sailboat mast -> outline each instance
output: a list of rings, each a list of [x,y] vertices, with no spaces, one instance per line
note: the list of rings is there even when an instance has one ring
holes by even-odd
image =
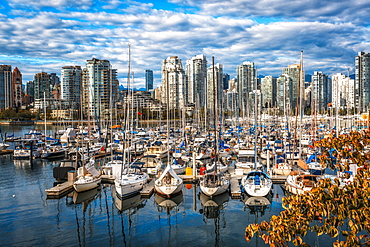
[[[302,121],[303,123],[303,116],[304,112],[303,108],[304,90],[304,85],[303,66],[303,50],[301,50],[300,63],[300,75],[299,79],[300,87],[299,105],[300,117],[300,121],[299,128],[300,126],[299,139],[299,158],[301,158],[302,152],[302,147],[301,142],[302,138],[303,126]]]
[[[214,89],[213,88],[214,108],[213,106],[214,112],[214,119],[215,137],[215,145],[216,161],[215,166],[216,164],[216,171],[217,171],[218,153],[218,130],[217,125],[218,113],[217,109],[218,103],[218,96],[217,98],[218,87],[217,82],[215,76],[215,71],[214,56],[212,56],[212,77]]]
[[[257,91],[257,68],[256,70],[256,74],[254,80],[254,108],[255,115],[254,113],[255,131],[254,130],[255,134],[254,153],[254,160],[255,158],[254,167],[255,165],[254,169],[258,168],[257,167],[257,131],[258,127],[257,114],[258,108]]]
[[[43,98],[44,104],[44,120],[45,126],[44,124],[45,131],[44,135],[45,133],[45,141],[46,139],[46,130],[47,132],[46,123],[46,117],[47,113],[46,104],[46,94],[44,91],[44,100]]]
[[[128,65],[127,84],[127,92],[126,103],[126,107],[127,113],[125,119],[124,138],[124,142],[122,146],[123,150],[123,161],[126,161],[125,160],[126,158],[126,151],[127,133],[128,128],[129,130],[128,123],[128,119],[130,115],[130,84],[131,68],[130,61],[131,63],[130,52],[130,44],[128,44]],[[124,165],[125,162],[123,162],[123,163],[123,167]]]
[[[166,94],[167,98],[167,112],[166,116],[167,134],[167,160],[168,164],[170,164],[170,160],[169,143],[169,125],[170,107],[170,95],[169,91],[170,91],[169,85],[169,81],[168,72],[166,74],[166,84],[167,90]]]

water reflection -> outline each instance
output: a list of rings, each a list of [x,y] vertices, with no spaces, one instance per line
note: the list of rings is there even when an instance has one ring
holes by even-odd
[[[199,197],[202,207],[199,212],[201,213],[209,219],[211,219],[219,217],[220,211],[225,208],[229,199],[229,196],[227,192],[224,193],[213,197],[212,198],[202,193],[199,193]]]
[[[116,207],[119,211],[121,213],[125,212],[129,214],[130,215],[134,214],[140,209],[144,207],[146,203],[145,199],[141,197],[140,193],[135,194],[131,196],[122,198],[117,194],[114,186],[113,185],[112,194],[114,201],[114,203]]]
[[[227,227],[226,226],[226,221],[225,216],[224,214],[222,218],[221,216],[221,212],[223,212],[226,207],[229,200],[229,196],[228,192],[212,197],[212,198],[200,192],[199,195],[199,199],[201,203],[201,207],[203,207],[198,211],[201,213],[207,218],[205,219],[210,219],[214,221],[215,242],[213,246],[220,246],[220,230],[221,220],[224,224],[223,228]]]
[[[157,208],[158,211],[161,212],[166,211],[168,215],[172,209],[176,209],[179,204],[183,201],[183,193],[181,192],[176,195],[172,197],[169,198],[161,195],[157,193],[155,193],[155,201],[158,207]]]
[[[95,188],[94,189],[82,192],[78,192],[74,191],[73,194],[73,203],[76,204],[82,204],[82,208],[83,212],[85,212],[89,204],[94,200],[96,195],[101,192],[101,187],[99,186]]]
[[[17,169],[26,168],[34,169],[34,168],[39,166],[42,165],[42,160],[40,159],[32,159],[18,160],[14,159],[13,161],[15,166]]]
[[[251,214],[256,215],[256,217],[264,215],[266,210],[270,207],[272,199],[272,197],[270,193],[268,196],[264,197],[247,197],[243,198],[243,201],[249,210]]]

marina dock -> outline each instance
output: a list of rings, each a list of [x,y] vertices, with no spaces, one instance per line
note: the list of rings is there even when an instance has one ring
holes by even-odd
[[[66,182],[59,184],[49,189],[45,190],[46,194],[48,199],[56,199],[60,198],[64,196],[73,190],[73,182],[71,181],[66,181]]]
[[[286,180],[287,176],[285,175],[272,175],[271,177],[270,175],[271,181],[272,179],[273,184],[284,184]]]
[[[232,199],[240,199],[241,197],[241,193],[239,181],[236,177],[231,177],[230,182],[230,194]]]
[[[48,199],[56,198],[60,198],[64,196],[73,190],[73,182],[69,181],[57,185],[49,189],[45,190]],[[240,199],[241,197],[240,183],[239,182],[242,176],[234,175],[230,175],[230,187],[229,189],[232,199]],[[140,193],[142,197],[150,197],[154,192],[154,183],[155,179],[153,179],[143,187]],[[196,175],[195,178],[191,175],[179,175],[180,178],[182,178],[184,183],[197,183],[202,175]],[[271,178],[274,184],[284,184],[287,176],[281,175],[272,175]],[[102,183],[114,184],[114,176],[110,175],[101,175]]]
[[[140,191],[141,196],[143,197],[147,197],[149,198],[154,192],[154,181],[156,180],[152,179],[150,182],[143,186],[145,187]]]
[[[6,149],[4,150],[0,150],[0,155],[4,155],[13,154],[14,150],[12,150],[8,149],[10,150]]]

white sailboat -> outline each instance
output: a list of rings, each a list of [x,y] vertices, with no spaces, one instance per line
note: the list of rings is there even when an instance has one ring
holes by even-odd
[[[161,194],[168,196],[174,195],[182,191],[183,185],[183,181],[176,173],[170,164],[168,164],[163,172],[159,178],[155,180],[154,186],[156,191]]]
[[[272,188],[272,181],[270,177],[265,173],[261,171],[253,171],[249,173],[244,177],[243,178],[241,182],[241,186],[243,191],[250,196],[254,197],[258,196],[261,197],[268,195]]]
[[[216,93],[218,88],[217,83],[214,76],[214,71],[213,72],[214,100],[214,115],[215,137],[215,156],[216,154],[214,165],[214,171],[207,173],[201,178],[200,183],[200,188],[201,192],[208,196],[212,197],[223,193],[227,191],[229,187],[230,183],[229,177],[224,174],[218,170],[217,166],[219,161],[218,144],[218,131],[216,127],[216,123],[218,112],[217,105],[218,107],[218,94]],[[214,62],[214,57],[212,57],[213,71],[214,69],[215,69]]]
[[[228,178],[223,174],[219,172],[213,172],[205,175],[201,179],[199,185],[200,185],[200,189],[205,195],[210,196],[215,196],[223,193],[227,191],[229,187],[230,182]]]
[[[142,172],[140,168],[136,168],[130,167],[132,168],[126,168],[121,175],[114,180],[116,192],[118,196],[122,197],[121,198],[129,196],[134,194],[138,192],[143,189],[143,187],[148,181],[149,177],[147,173]]]
[[[118,196],[122,198],[132,195],[142,190],[144,186],[147,182],[149,178],[148,174],[144,172],[138,167],[133,165],[135,161],[131,163],[126,163],[122,165],[120,173],[116,177],[114,181],[115,185],[115,189]],[[130,78],[131,74],[130,69],[130,44],[128,47],[129,56],[128,73],[127,89],[130,90]],[[127,149],[124,150],[123,160],[130,160],[130,152],[126,153]],[[129,116],[130,107],[128,105],[127,110],[127,116]],[[130,102],[130,100],[127,101]],[[127,125],[126,128],[127,130]],[[131,132],[132,134],[132,129]]]
[[[265,196],[269,194],[272,188],[272,181],[269,176],[265,173],[259,170],[257,170],[257,166],[259,162],[257,158],[257,135],[258,117],[257,96],[258,92],[257,91],[257,82],[255,81],[254,99],[255,103],[254,117],[255,121],[255,125],[254,138],[255,138],[254,145],[254,164],[253,171],[249,172],[246,176],[244,176],[241,182],[241,189],[247,194],[252,197],[259,196]]]
[[[75,191],[80,192],[87,191],[93,189],[97,187],[101,184],[101,181],[100,172],[97,171],[94,166],[95,162],[93,159],[89,159],[91,160],[86,164],[78,169],[78,173],[79,173],[76,179],[73,184]]]

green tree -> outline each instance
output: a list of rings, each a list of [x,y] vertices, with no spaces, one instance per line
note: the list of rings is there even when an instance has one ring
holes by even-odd
[[[3,119],[11,119],[16,118],[16,113],[13,109],[9,108],[7,109],[6,109],[0,113],[0,118]]]
[[[302,195],[296,195],[283,198],[283,206],[285,210],[276,216],[272,216],[269,222],[264,221],[260,224],[252,224],[248,226],[245,231],[245,237],[248,242],[255,235],[262,238],[266,244],[270,244],[270,246],[287,246],[287,242],[292,242],[294,245],[307,246],[302,239],[308,231],[312,231],[319,235],[326,234],[334,238],[341,234],[345,239],[345,241],[336,240],[333,245],[336,246],[370,246],[370,240],[369,234],[370,230],[370,187],[369,189],[370,179],[369,165],[370,159],[370,152],[368,148],[370,144],[370,132],[366,130],[362,132],[353,132],[347,135],[341,135],[337,137],[332,136],[315,143],[315,146],[322,149],[322,154],[320,157],[320,162],[324,163],[333,169],[335,168],[341,171],[348,171],[351,162],[358,165],[357,173],[352,182],[348,183],[343,186],[337,178],[333,182],[330,178],[321,180],[317,187]]]

